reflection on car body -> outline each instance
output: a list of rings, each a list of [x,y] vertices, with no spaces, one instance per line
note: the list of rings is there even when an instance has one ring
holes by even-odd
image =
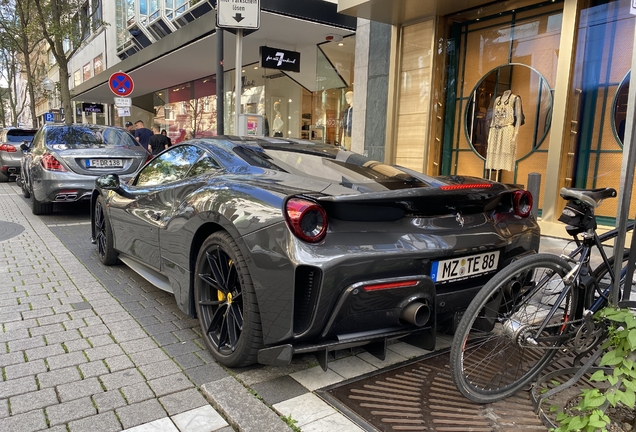
[[[216,137],[186,141],[168,149],[147,164],[128,182],[121,181],[116,174],[99,177],[92,195],[92,236],[103,264],[112,265],[120,260],[157,286],[173,293],[180,310],[199,319],[207,348],[219,362],[231,368],[256,363],[285,365],[298,353],[313,352],[325,369],[329,351],[360,345],[382,358],[389,339],[410,338],[412,343],[432,350],[437,324],[463,310],[492,273],[520,255],[537,252],[540,232],[531,212],[531,196],[520,188],[476,178],[454,176],[431,177],[402,168],[386,165],[340,148],[305,141],[259,138]],[[440,265],[448,271],[436,283],[434,268]],[[467,267],[478,259],[489,259],[486,267]],[[451,264],[458,272],[455,276],[448,270]]]

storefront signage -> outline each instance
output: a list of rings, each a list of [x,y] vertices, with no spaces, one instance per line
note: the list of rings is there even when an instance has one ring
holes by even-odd
[[[103,104],[83,103],[82,104],[82,111],[86,112],[87,113],[97,113],[99,114],[104,113],[104,108]]]
[[[217,25],[224,28],[245,29],[258,29],[260,26],[260,13],[261,11],[260,0],[217,0]]]
[[[294,72],[300,72],[300,52],[290,51],[264,46],[260,46],[261,54],[261,66],[268,69],[276,69]]]

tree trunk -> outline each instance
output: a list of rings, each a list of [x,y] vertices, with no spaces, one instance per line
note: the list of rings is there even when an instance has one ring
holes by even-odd
[[[68,70],[68,60],[65,58],[62,59],[58,58],[59,75],[60,91],[62,106],[64,112],[65,124],[69,125],[73,123],[73,113],[68,79],[69,75]]]

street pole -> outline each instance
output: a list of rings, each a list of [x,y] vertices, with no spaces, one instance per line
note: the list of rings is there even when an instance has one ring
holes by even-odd
[[[217,108],[217,135],[224,135],[224,67],[224,30],[220,27],[216,26],[217,48],[216,82]]]
[[[241,103],[241,96],[242,92],[241,81],[242,53],[242,49],[243,29],[239,27],[236,31],[236,52],[235,95],[235,108],[234,131],[234,135],[239,135],[239,118]]]

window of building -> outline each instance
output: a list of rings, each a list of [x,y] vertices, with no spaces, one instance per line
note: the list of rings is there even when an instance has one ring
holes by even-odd
[[[101,53],[99,56],[95,57],[93,61],[93,65],[94,75],[98,75],[103,72],[104,68],[103,61],[103,56]]]
[[[49,50],[48,53],[48,59],[49,65],[53,65],[56,64],[56,60],[54,55],[53,54],[52,50]]]
[[[83,81],[86,81],[91,78],[91,65],[92,64],[88,63],[84,65],[82,69],[83,77]]]
[[[74,72],[73,77],[74,86],[76,87],[80,85],[82,82],[82,77],[81,72],[79,69]]]
[[[91,22],[93,31],[102,25],[102,4],[101,0],[91,0],[92,10]]]

